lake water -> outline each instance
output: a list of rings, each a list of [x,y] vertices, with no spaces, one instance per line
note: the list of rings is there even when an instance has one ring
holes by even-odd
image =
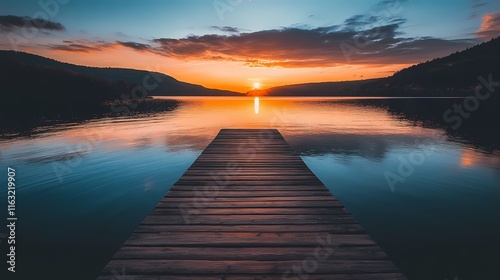
[[[222,128],[277,128],[313,171],[366,229],[410,280],[457,279],[487,280],[500,278],[500,166],[499,137],[500,103],[498,99],[485,100],[455,129],[443,119],[443,114],[455,104],[462,104],[464,99],[308,98],[271,98],[261,97],[257,105],[253,98],[175,98],[179,103],[173,110],[155,114],[114,118],[105,118],[9,131],[0,137],[0,176],[2,184],[0,220],[6,221],[6,197],[7,167],[15,168],[17,187],[17,276],[41,279],[94,279],[134,229],[185,171]],[[6,241],[1,239],[2,262],[5,266]],[[6,230],[4,226],[0,233],[4,238]]]

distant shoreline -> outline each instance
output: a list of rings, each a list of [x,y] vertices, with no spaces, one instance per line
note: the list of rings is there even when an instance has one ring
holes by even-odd
[[[267,95],[259,96],[254,96],[246,95],[244,96],[151,96],[154,100],[165,99],[186,99],[195,98],[218,99],[246,99],[250,100],[256,97],[262,98],[277,99],[316,99],[320,98],[323,99],[353,99],[351,100],[360,99],[366,100],[369,99],[463,99],[468,97],[468,95],[460,96],[323,96],[319,95],[313,96],[271,96]],[[494,96],[490,97],[495,99],[500,98],[500,96]]]

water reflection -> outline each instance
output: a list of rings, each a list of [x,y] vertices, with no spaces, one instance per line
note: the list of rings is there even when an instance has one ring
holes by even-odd
[[[67,149],[79,145],[96,146],[111,151],[133,148],[137,151],[163,147],[168,151],[201,151],[215,136],[220,129],[225,127],[248,128],[278,128],[290,143],[303,156],[339,155],[364,157],[376,161],[383,160],[392,150],[419,147],[448,146],[458,143],[466,145],[457,149],[464,150],[459,160],[460,166],[469,167],[483,163],[498,171],[498,145],[500,141],[497,131],[498,123],[490,120],[500,118],[498,99],[486,104],[457,130],[452,130],[440,118],[443,112],[456,101],[444,99],[433,100],[381,99],[326,99],[302,98],[288,99],[255,97],[251,98],[178,98],[179,106],[173,111],[148,117],[129,117],[96,119],[79,123],[62,124],[40,128],[34,138],[17,138],[10,140],[6,137],[1,141],[2,152],[11,155],[11,160],[42,164],[86,156],[93,149]],[[251,111],[251,101],[254,105]]]
[[[284,98],[176,98],[176,108],[159,114],[96,119],[13,130],[0,136],[0,165],[3,170],[8,164],[17,168],[23,202],[22,215],[24,223],[18,229],[23,238],[25,264],[41,275],[53,275],[54,271],[44,268],[56,264],[62,275],[83,273],[82,279],[94,277],[135,227],[210,142],[221,128],[277,128],[317,175],[367,229],[407,275],[409,279],[453,279],[453,273],[461,273],[460,279],[486,279],[497,271],[482,264],[500,262],[499,224],[493,222],[500,214],[500,164],[498,124],[500,104],[495,98],[484,104],[457,130],[450,129],[442,118],[442,113],[456,101],[451,99],[420,99]],[[396,172],[401,159],[421,151],[431,151],[423,163],[391,193],[383,174],[387,171]],[[53,165],[68,168],[60,181]],[[93,240],[92,246],[83,244],[81,240]],[[458,252],[468,252],[457,260]],[[5,193],[0,193],[0,200],[5,200]],[[0,213],[0,219],[6,218],[4,213]]]
[[[359,156],[378,161],[384,160],[392,150],[433,147],[437,145],[443,147],[458,143],[465,144],[454,148],[465,151],[458,161],[463,168],[484,163],[498,172],[498,134],[488,132],[494,131],[499,124],[490,120],[500,118],[500,105],[496,99],[485,105],[459,129],[451,130],[440,118],[447,107],[451,107],[455,100],[439,99],[435,100],[379,99],[328,99],[302,98],[288,99],[255,97],[251,98],[178,98],[179,107],[172,111],[148,117],[129,117],[96,119],[80,123],[62,124],[40,128],[36,138],[18,138],[14,140],[5,139],[1,141],[2,152],[10,155],[10,160],[42,164],[87,156],[93,149],[67,149],[81,144],[111,151],[133,148],[137,151],[164,147],[168,152],[201,151],[212,140],[220,129],[225,127],[246,128],[278,128],[290,143],[302,156],[340,155],[345,156]]]
[[[254,102],[254,106],[255,114],[259,114],[260,105],[259,98],[260,97],[255,97]]]

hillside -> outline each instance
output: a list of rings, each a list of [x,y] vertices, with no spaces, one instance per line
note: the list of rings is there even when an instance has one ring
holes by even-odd
[[[0,116],[8,116],[9,118],[24,119],[28,122],[32,122],[36,119],[85,119],[122,113],[150,113],[169,110],[177,106],[177,102],[172,100],[157,100],[147,99],[143,92],[137,93],[134,99],[133,90],[137,85],[143,85],[144,78],[150,76],[149,84],[159,81],[156,88],[147,90],[147,96],[237,96],[242,94],[234,92],[210,89],[197,85],[181,82],[167,75],[139,70],[110,68],[99,68],[74,65],[26,53],[9,51],[0,51],[0,97],[2,101],[0,105]],[[9,121],[0,122],[0,128],[8,126]]]
[[[500,78],[500,37],[499,37],[459,52],[454,53],[448,56],[421,63],[399,71],[392,76],[385,78],[357,81],[313,83],[290,85],[277,87],[261,90],[261,93],[271,96],[464,96],[472,93],[474,88],[478,83],[477,77],[481,75],[486,78],[491,73],[494,80]],[[249,95],[255,94],[250,90]]]
[[[121,93],[130,92],[134,85],[123,81],[111,81],[111,80],[74,72],[64,68],[47,67],[34,64],[26,64],[17,60],[7,59],[0,59],[0,93],[2,101],[0,105],[0,115],[30,118],[35,117],[65,116],[97,113],[103,109],[103,104],[119,98]],[[111,111],[108,107],[107,111]]]
[[[392,85],[405,86],[412,85],[416,87],[427,88],[448,88],[465,89],[474,87],[478,83],[476,78],[480,75],[487,76],[491,73],[495,77],[500,77],[500,36],[489,41],[450,55],[445,57],[436,59],[415,65],[397,72],[387,80]]]
[[[39,69],[44,68],[48,68],[71,71],[77,74],[81,74],[93,77],[99,79],[106,79],[114,82],[122,80],[130,84],[142,85],[144,77],[150,74],[148,71],[129,69],[113,68],[103,68],[80,66],[61,62],[36,55],[21,52],[7,51],[0,51],[0,71],[5,71],[8,66],[7,63],[15,63],[35,67]],[[202,86],[179,81],[172,77],[161,73],[154,73],[161,81],[157,88],[148,91],[148,96],[237,96],[241,94],[223,90],[209,89]],[[3,82],[1,86],[7,86]]]
[[[346,96],[355,96],[360,95],[363,93],[367,93],[370,85],[377,83],[384,79],[374,79],[370,80],[338,82],[333,82],[311,83],[280,86],[262,90],[253,90],[247,93],[249,95],[258,95],[281,96],[335,96],[339,95]]]

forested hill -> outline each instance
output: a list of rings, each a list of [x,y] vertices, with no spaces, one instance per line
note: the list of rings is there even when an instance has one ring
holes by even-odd
[[[116,68],[104,68],[80,66],[61,62],[40,56],[22,52],[6,51],[0,51],[0,71],[7,71],[13,64],[29,66],[44,71],[49,69],[60,71],[69,71],[75,74],[80,74],[99,79],[108,80],[111,82],[122,81],[129,84],[142,85],[145,77],[152,74],[148,71],[140,70]],[[241,94],[224,90],[209,89],[202,86],[179,81],[172,77],[161,73],[153,73],[155,77],[149,83],[159,82],[157,87],[148,91],[148,95],[169,96],[237,96]],[[1,86],[10,86],[3,83]]]
[[[472,93],[475,86],[479,84],[478,76],[482,76],[486,79],[491,74],[494,81],[500,80],[500,37],[442,58],[438,58],[403,69],[386,78],[357,81],[313,83],[290,85],[271,88],[256,92],[252,91],[247,94],[263,94],[273,96],[403,96],[465,96]]]
[[[0,105],[0,114],[10,116],[15,115],[28,118],[33,117],[88,115],[99,114],[112,111],[109,106],[116,101],[127,104],[133,102],[144,101],[145,97],[157,95],[170,96],[237,96],[242,94],[234,92],[210,89],[197,85],[181,82],[167,75],[139,70],[110,68],[101,68],[80,66],[61,62],[39,56],[21,52],[7,51],[0,51],[0,97],[2,101]],[[148,104],[141,107],[134,105],[128,106],[136,111],[147,110],[161,110],[171,108],[172,102],[154,102],[148,100]],[[137,86],[142,86],[148,90],[133,92],[133,89]],[[156,83],[156,87],[150,87]]]
[[[486,76],[490,74],[495,78],[500,78],[500,37],[489,41],[450,55],[445,57],[436,59],[415,65],[397,72],[387,80],[390,84],[400,86],[411,85],[426,88],[464,88],[473,87],[478,84],[477,77],[480,75]]]

